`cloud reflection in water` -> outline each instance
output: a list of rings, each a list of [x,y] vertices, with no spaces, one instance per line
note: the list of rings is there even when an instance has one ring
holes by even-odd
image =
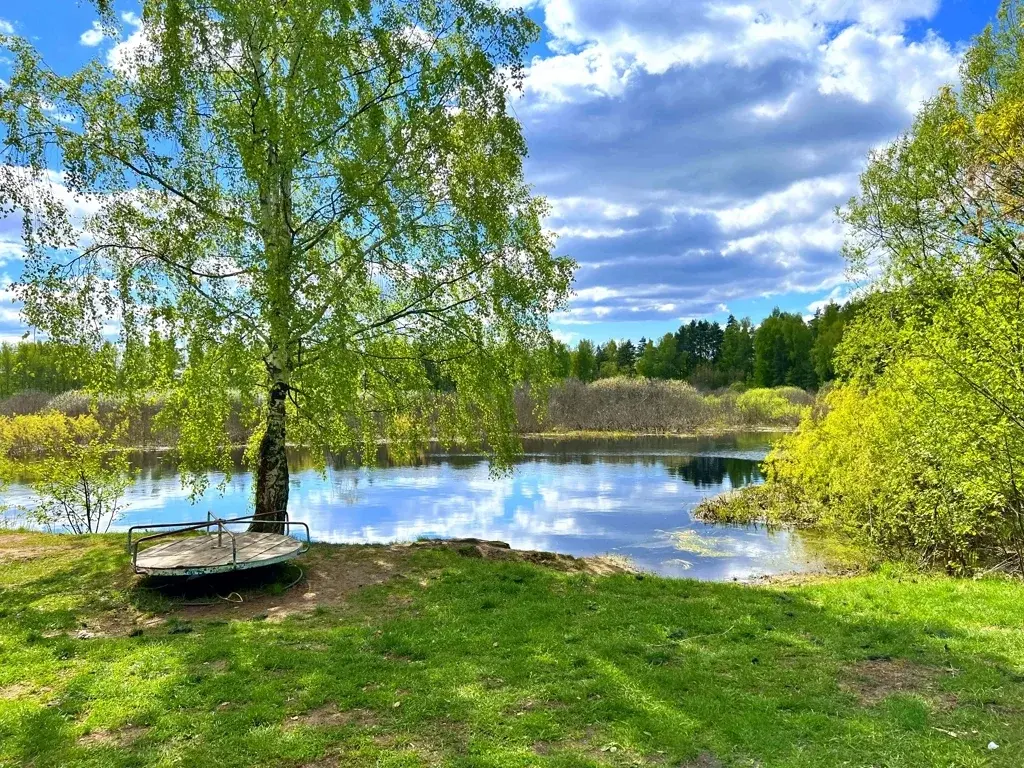
[[[374,542],[407,541],[422,537],[474,537],[506,541],[516,548],[547,550],[579,555],[613,553],[630,557],[638,566],[668,575],[721,580],[799,569],[808,565],[797,538],[786,532],[769,533],[763,529],[709,526],[692,519],[689,511],[703,497],[761,480],[757,465],[767,446],[766,435],[712,439],[647,438],[628,440],[533,442],[526,444],[526,455],[511,474],[493,476],[484,457],[447,454],[428,456],[419,466],[356,468],[337,462],[323,475],[313,468],[302,468],[302,456],[296,457],[290,500],[292,517],[309,523],[315,539],[332,542]],[[155,456],[142,456],[140,478],[129,493],[127,514],[115,527],[203,518],[208,508],[225,517],[245,514],[249,510],[252,479],[244,470],[232,476],[221,493],[212,488],[193,505],[172,466]],[[688,530],[715,549],[715,555],[681,550],[674,546],[672,535]]]

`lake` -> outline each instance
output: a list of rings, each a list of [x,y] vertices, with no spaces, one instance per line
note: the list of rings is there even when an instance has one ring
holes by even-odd
[[[357,543],[407,541],[423,537],[472,537],[505,541],[515,548],[553,551],[580,556],[610,554],[627,557],[640,568],[668,576],[716,580],[748,579],[764,575],[815,568],[817,563],[797,534],[758,527],[711,526],[692,519],[690,512],[702,498],[761,481],[759,463],[767,452],[771,436],[761,433],[708,438],[536,439],[526,440],[524,455],[510,474],[492,476],[486,457],[441,451],[429,453],[415,466],[352,467],[336,460],[322,475],[300,451],[289,457],[293,467],[289,506],[292,519],[307,522],[316,541]],[[139,477],[128,493],[126,514],[111,528],[118,531],[137,524],[203,519],[208,509],[223,517],[244,516],[251,508],[252,475],[240,469],[220,489],[212,488],[193,504],[167,454],[147,453],[138,455]],[[31,495],[25,487],[12,486],[5,495],[7,504],[28,503]],[[223,482],[223,476],[213,473],[210,486]]]

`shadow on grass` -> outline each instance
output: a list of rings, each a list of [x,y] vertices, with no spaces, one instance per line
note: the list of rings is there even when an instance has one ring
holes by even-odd
[[[247,570],[193,577],[180,577],[158,576],[139,578],[127,591],[127,600],[138,610],[159,613],[183,606],[216,605],[219,601],[232,602],[242,602],[246,597],[256,595],[281,595],[301,582],[304,577],[304,569],[296,563],[282,563]]]
[[[128,558],[114,546],[87,546],[79,539],[81,545],[40,556],[24,562],[0,564],[6,577],[0,585],[0,618],[14,618],[21,631],[40,633],[74,628],[82,615],[99,608],[98,601],[110,599],[129,580],[124,568]],[[15,570],[23,577],[15,580]]]

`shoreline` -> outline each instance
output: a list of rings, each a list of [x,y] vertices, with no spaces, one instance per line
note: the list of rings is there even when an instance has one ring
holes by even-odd
[[[572,430],[564,431],[545,431],[520,434],[522,439],[620,439],[662,437],[685,439],[692,438],[706,438],[725,437],[746,434],[788,434],[794,432],[796,427],[786,425],[782,426],[756,425],[752,426],[743,425],[739,426],[685,432],[667,431]]]
[[[807,570],[793,570],[723,580],[661,574],[638,566],[629,556],[607,553],[595,555],[575,555],[556,551],[513,548],[508,542],[470,537],[424,538],[408,541],[348,543],[342,542],[312,541],[310,548],[315,563],[324,558],[358,559],[384,553],[400,557],[426,551],[448,551],[466,558],[502,562],[526,563],[565,573],[595,576],[632,575],[639,579],[652,578],[708,584],[736,584],[749,587],[813,583],[862,575],[868,569],[852,567],[848,564],[821,559],[817,567]],[[17,541],[41,537],[72,542],[123,540],[128,534],[122,530],[93,534],[76,534],[65,531],[45,531],[19,527],[7,529],[0,528],[0,565],[9,556],[19,559]],[[304,561],[301,557],[294,561],[300,568]],[[244,579],[246,572],[240,571],[234,574]],[[151,577],[136,576],[143,581]]]
[[[739,425],[728,427],[681,432],[667,430],[663,431],[581,430],[526,432],[519,434],[520,439],[558,440],[563,439],[633,439],[658,437],[683,439],[724,437],[747,434],[790,434],[797,428],[789,425],[776,426],[768,425]],[[118,446],[117,451],[170,452],[176,449],[174,445],[158,444],[160,445],[134,445]],[[287,448],[298,450],[309,450],[308,446],[298,443],[287,443]],[[230,447],[233,451],[245,449],[247,443],[232,443]],[[433,448],[439,446],[439,440],[432,439],[426,444]],[[388,441],[380,441],[377,447],[387,447]],[[483,456],[488,455],[487,450],[480,450],[479,455]]]

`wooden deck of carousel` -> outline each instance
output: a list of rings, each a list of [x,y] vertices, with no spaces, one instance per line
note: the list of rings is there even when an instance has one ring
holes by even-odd
[[[251,518],[230,520],[211,519],[208,523],[184,524],[183,528],[140,538],[133,543],[129,536],[129,547],[136,572],[150,575],[173,576],[194,576],[260,567],[282,562],[296,557],[308,549],[308,528],[306,542],[285,534],[244,531],[232,533],[227,526],[247,521]],[[152,542],[150,546],[141,547],[146,542]],[[293,525],[306,526],[301,523],[287,523]],[[189,533],[184,538],[176,534]]]

